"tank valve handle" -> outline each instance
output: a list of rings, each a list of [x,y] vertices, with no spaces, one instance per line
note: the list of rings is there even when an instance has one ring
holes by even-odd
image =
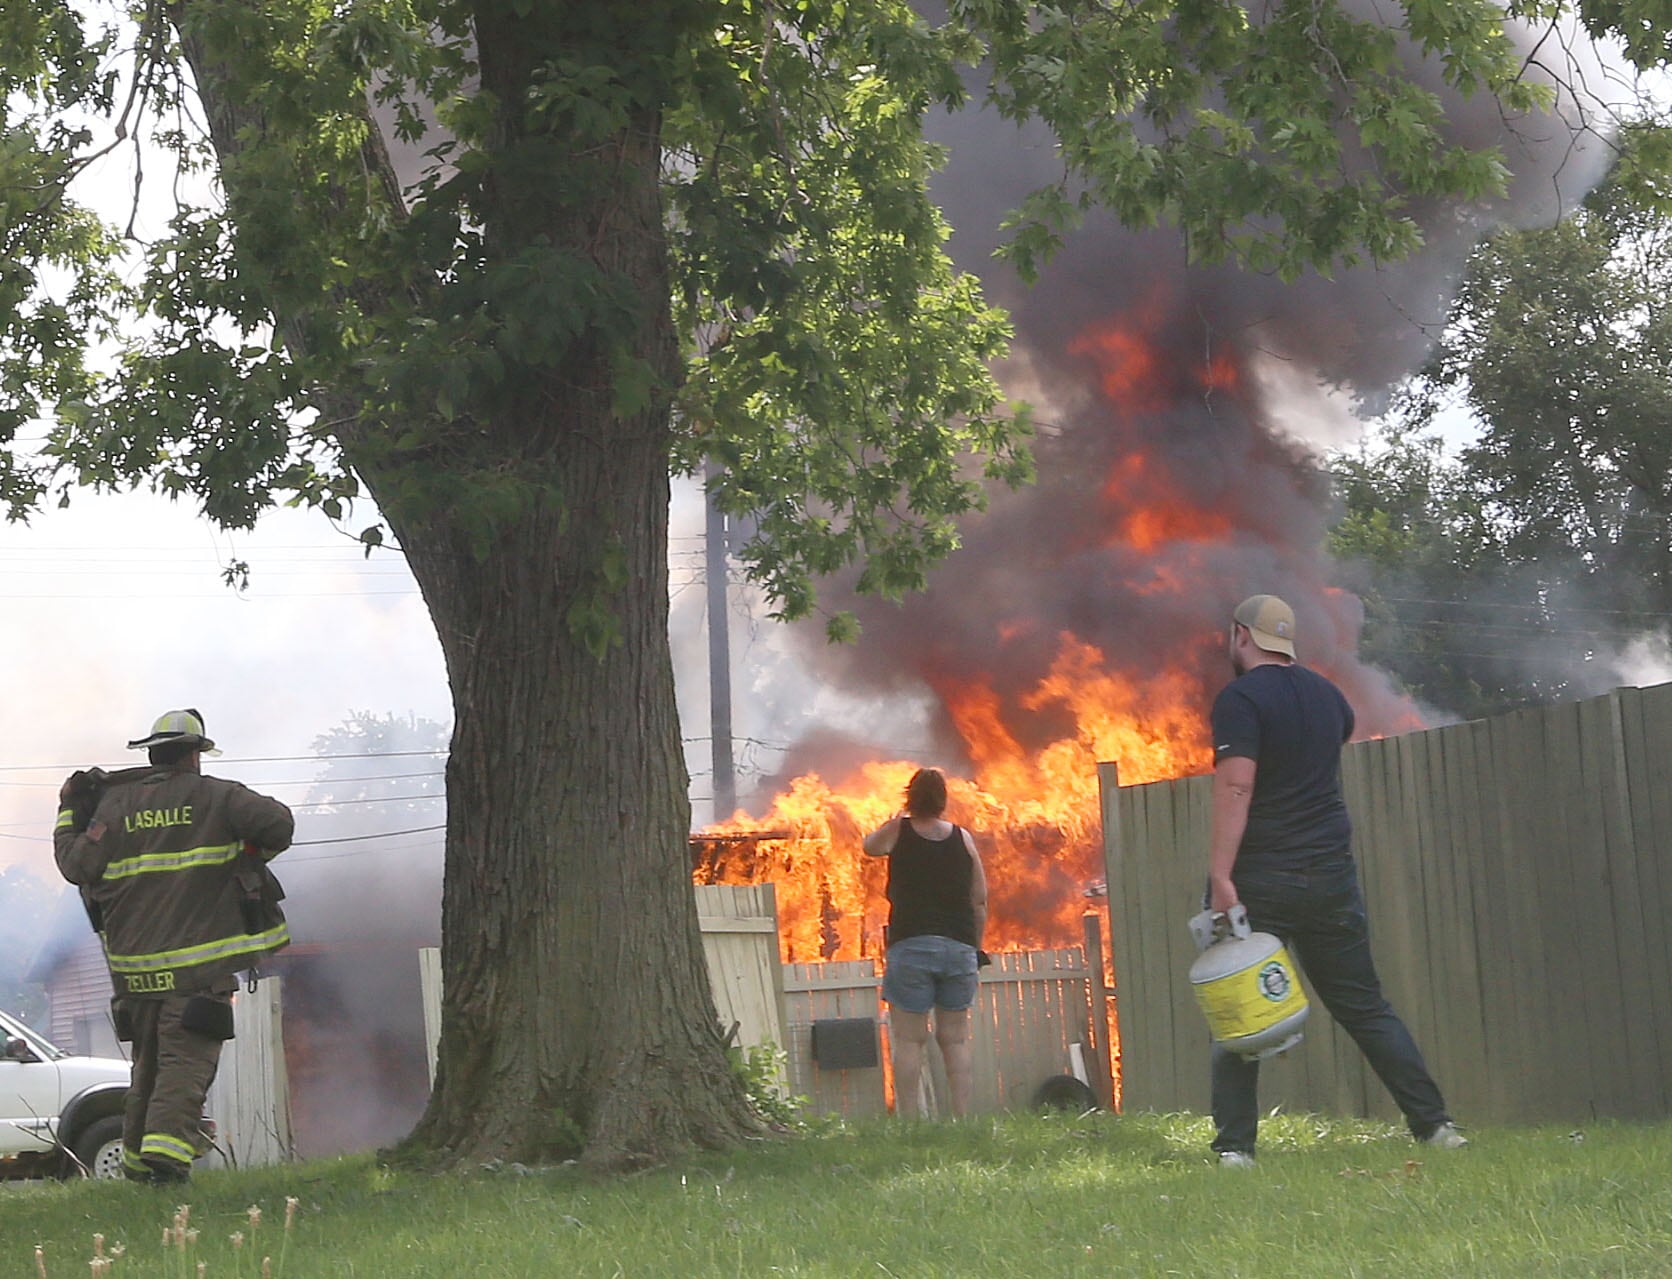
[[[1187,924],[1198,950],[1205,950],[1211,945],[1227,938],[1248,938],[1253,933],[1248,921],[1246,907],[1239,902],[1227,912],[1216,912],[1206,909],[1191,917]]]

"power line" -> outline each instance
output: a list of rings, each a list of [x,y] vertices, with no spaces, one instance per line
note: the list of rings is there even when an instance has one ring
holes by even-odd
[[[311,755],[296,755],[265,757],[224,757],[216,762],[226,764],[316,762],[343,759],[374,759],[435,756],[449,754],[449,748],[439,747],[422,750],[375,752],[359,752]],[[39,771],[49,770],[72,771],[85,765],[76,764],[29,765],[0,766],[0,772]]]
[[[1665,619],[1672,618],[1672,611],[1611,609],[1581,606],[1559,606],[1536,603],[1523,604],[1488,601],[1389,596],[1376,597],[1390,603],[1406,603],[1451,606],[1455,607],[1506,610],[1524,612],[1591,614],[1618,616],[1638,616]]]
[[[389,838],[406,835],[428,833],[445,830],[445,824],[438,824],[424,827],[398,831],[380,832],[368,834],[327,839],[293,841],[291,847],[321,846],[358,842],[375,839]]]
[[[1398,619],[1398,625],[1409,630],[1468,632],[1484,638],[1495,636],[1540,636],[1550,638],[1578,638],[1598,640],[1624,639],[1643,634],[1642,630],[1626,628],[1566,628],[1553,626],[1519,625],[1503,622],[1476,622],[1447,619]]]
[[[360,842],[377,839],[384,839],[407,835],[429,833],[446,829],[445,823],[425,827],[330,838],[293,841],[290,847],[320,846]],[[0,837],[39,843],[52,843],[51,837],[16,835],[0,830]]]
[[[315,777],[309,778],[247,780],[242,783],[255,788],[300,787],[329,787],[336,783],[358,783],[391,780],[419,780],[446,776],[443,772],[436,771],[388,774],[334,778]],[[13,781],[0,779],[0,788],[8,788],[40,790],[57,788],[61,783],[52,780],[38,781]]]
[[[246,757],[225,757],[222,762],[231,763],[308,762],[342,759],[377,759],[445,755],[450,753],[450,747],[439,747],[429,749],[377,752],[367,752],[313,755],[308,756]]]
[[[406,853],[425,851],[441,851],[444,846],[435,844],[412,845],[398,850],[356,849],[330,854],[303,855],[292,857],[287,856],[281,865],[288,866],[363,856],[380,851],[396,851]]]
[[[336,808],[350,805],[402,803],[441,800],[448,798],[442,793],[425,794],[315,801],[289,805],[293,809],[305,809]]]
[[[386,774],[363,776],[349,776],[338,778],[305,778],[252,782],[246,784],[254,786],[328,786],[336,782],[349,783],[357,783],[390,780],[414,780],[439,777],[444,777],[445,773],[441,771],[430,771],[398,774]],[[40,783],[17,783],[21,785],[40,785]],[[15,783],[0,782],[1,786]]]
[[[753,737],[739,736],[733,736],[731,740],[774,750],[790,750],[795,743],[778,741],[769,741]],[[707,736],[688,736],[681,739],[682,743],[689,744],[700,744],[710,742],[711,738]]]
[[[409,570],[395,566],[368,565],[356,559],[339,563],[322,561],[293,561],[301,567],[280,569],[263,566],[252,566],[250,581],[255,582],[267,577],[315,576],[324,568],[359,577],[410,577]],[[105,557],[59,560],[19,566],[0,559],[0,576],[51,576],[80,565],[92,565],[94,570],[129,576],[137,565],[132,562]],[[159,566],[148,564],[144,566],[146,576],[199,576],[210,571],[223,572],[221,565],[179,563]]]
[[[417,597],[422,593],[415,587],[408,590],[329,591],[259,593],[239,591],[183,593],[171,591],[170,600],[206,600],[227,599],[238,603],[253,604],[302,599],[356,599],[374,597]],[[150,598],[147,593],[140,591],[135,593],[115,592],[73,593],[18,593],[0,592],[0,600],[17,601],[48,601],[52,600],[83,601],[140,600]]]
[[[449,746],[416,750],[360,752],[256,757],[221,757],[215,761],[217,765],[281,763],[302,763],[311,764],[341,760],[413,758],[426,758],[451,754]],[[409,779],[444,776],[441,771],[333,778],[291,779],[252,783],[262,785],[305,785],[328,784],[333,781],[356,782]],[[49,771],[62,774],[87,766],[83,764],[42,764],[38,765],[0,765],[0,773]],[[775,750],[789,750],[794,743],[739,736],[733,740]],[[0,779],[0,786],[35,787],[58,784],[54,782],[19,782]],[[700,744],[710,740],[702,735],[681,738],[684,744]],[[897,750],[890,747],[872,746],[877,750]]]
[[[1384,654],[1417,656],[1429,659],[1442,658],[1472,658],[1484,660],[1511,662],[1555,668],[1596,670],[1609,668],[1612,664],[1603,658],[1565,658],[1548,654],[1486,653],[1452,650],[1437,652],[1409,649],[1383,649]]]
[[[155,545],[138,545],[124,543],[118,546],[93,544],[0,547],[0,554],[47,552],[69,552],[102,555],[117,553],[150,554],[213,554],[212,550],[175,544]],[[365,544],[351,538],[340,542],[313,544],[260,545],[258,549],[261,554],[278,551],[292,552],[297,551],[345,551],[363,555]],[[388,550],[388,547],[377,547],[373,550]]]

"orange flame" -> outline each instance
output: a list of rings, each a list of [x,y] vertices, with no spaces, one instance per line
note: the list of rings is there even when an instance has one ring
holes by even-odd
[[[974,767],[972,778],[948,777],[949,818],[974,831],[990,883],[989,950],[1077,945],[1089,890],[1103,877],[1097,763],[1116,760],[1124,784],[1200,771],[1208,757],[1201,689],[1193,677],[1167,669],[1136,678],[1114,671],[1099,649],[1065,633],[1045,679],[1016,703],[1021,712],[1049,712],[1068,727],[1062,735],[1038,749],[1026,749],[1005,725],[1000,697],[986,683],[945,691],[947,705]],[[762,816],[721,822],[703,831],[708,852],[697,872],[698,882],[775,882],[782,956],[786,963],[881,956],[887,862],[863,856],[861,838],[899,811],[905,786],[918,764],[894,761],[868,763],[834,785],[814,773],[796,778]]]
[[[1154,298],[1136,312],[1099,324],[1070,343],[1068,353],[1089,357],[1096,367],[1099,384],[1112,407],[1129,417],[1165,411],[1174,401],[1188,396],[1211,397],[1215,392],[1234,393],[1242,387],[1241,367],[1234,354],[1225,347],[1208,352],[1199,360],[1179,360],[1158,349],[1150,335],[1162,324],[1160,300]]]
[[[1086,899],[1103,877],[1097,763],[1115,761],[1124,784],[1178,776],[1208,766],[1207,691],[1186,661],[1176,668],[1128,673],[1092,644],[1064,632],[1051,667],[1031,690],[1002,697],[991,679],[945,679],[935,687],[963,743],[972,776],[949,779],[949,817],[975,832],[987,871],[990,903],[987,945],[994,950],[1078,945]],[[862,856],[861,838],[899,810],[914,763],[872,762],[835,781],[811,773],[795,779],[760,818],[735,817],[705,830],[699,882],[775,882],[785,962],[881,956],[887,863]],[[1148,552],[1168,546],[1169,557],[1148,557],[1147,580],[1130,584],[1138,595],[1186,594],[1193,546],[1229,539],[1235,531],[1227,514],[1194,506],[1161,461],[1133,446],[1114,463],[1102,489],[1108,544]],[[1165,323],[1166,299],[1156,292],[1135,312],[1092,328],[1071,344],[1070,353],[1089,357],[1120,429],[1187,396],[1237,393],[1240,367],[1228,352],[1183,365],[1165,354],[1149,336]],[[996,624],[998,643],[1006,646],[1029,632],[1026,618],[1000,618]],[[1054,726],[1040,742],[1040,723]]]
[[[1106,396],[1121,408],[1134,413],[1155,411],[1165,407],[1165,384],[1158,355],[1144,334],[1122,323],[1115,323],[1085,335],[1070,345],[1070,354],[1092,356],[1099,367],[1100,382]]]
[[[1107,545],[1126,545],[1140,551],[1153,551],[1165,544],[1228,540],[1235,531],[1229,517],[1221,512],[1203,510],[1184,501],[1171,478],[1157,472],[1145,454],[1136,452],[1125,455],[1114,467],[1103,488],[1103,498],[1116,511],[1111,534],[1106,540]]]

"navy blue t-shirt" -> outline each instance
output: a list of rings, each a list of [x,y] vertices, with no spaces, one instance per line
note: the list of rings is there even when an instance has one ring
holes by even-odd
[[[1341,748],[1354,730],[1354,713],[1342,693],[1326,678],[1298,664],[1271,663],[1258,665],[1220,691],[1211,712],[1216,762],[1233,756],[1253,759],[1257,766],[1247,825],[1238,853],[1238,864],[1257,859],[1261,868],[1296,868],[1348,853],[1352,830],[1339,781]]]

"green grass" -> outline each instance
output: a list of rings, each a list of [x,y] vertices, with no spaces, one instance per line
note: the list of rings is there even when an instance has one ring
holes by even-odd
[[[1342,1277],[1357,1276],[1672,1276],[1672,1125],[1476,1130],[1466,1151],[1428,1151],[1386,1124],[1282,1116],[1263,1125],[1259,1168],[1223,1171],[1208,1161],[1206,1120],[1190,1116],[1005,1116],[944,1125],[876,1123],[699,1158],[613,1181],[566,1169],[497,1168],[444,1177],[388,1170],[366,1156],[245,1172],[201,1173],[188,1191],[196,1244],[164,1251],[161,1237],[180,1195],[116,1182],[0,1186],[0,1279],[35,1279],[38,1243],[49,1279],[87,1275],[94,1231],[127,1248],[109,1276],[185,1279],[258,1274],[262,1254],[273,1257],[272,1273],[296,1279],[398,1276],[792,1277],[1077,1276]],[[253,1244],[231,1249],[252,1202],[265,1210]],[[286,1196],[300,1200],[288,1242],[282,1227]]]

